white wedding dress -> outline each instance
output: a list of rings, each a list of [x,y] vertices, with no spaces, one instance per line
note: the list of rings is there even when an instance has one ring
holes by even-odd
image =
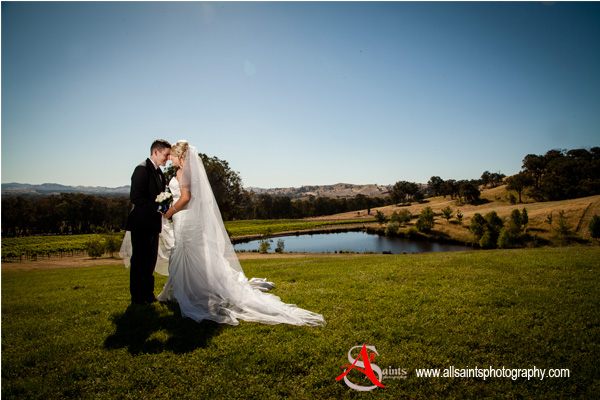
[[[156,272],[166,274],[165,265],[168,259],[168,279],[163,290],[157,297],[160,302],[172,301],[179,304],[182,316],[188,317],[198,321],[209,320],[238,326],[240,320],[270,324],[285,323],[295,325],[320,326],[327,325],[322,315],[296,307],[296,305],[283,303],[279,297],[263,291],[270,289],[274,285],[264,279],[253,279],[249,281],[243,272],[226,231],[202,162],[194,147],[190,146],[182,171],[181,182],[174,177],[169,184],[174,203],[180,198],[182,190],[190,190],[191,199],[184,209],[174,214],[172,223],[164,219],[159,255]]]

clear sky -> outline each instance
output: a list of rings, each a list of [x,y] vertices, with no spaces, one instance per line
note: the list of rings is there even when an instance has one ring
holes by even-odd
[[[267,188],[339,183],[390,184],[400,180],[426,183],[432,175],[446,179],[476,179],[486,170],[510,175],[519,172],[525,154],[542,154],[553,148],[582,148],[600,146],[600,3],[358,2],[218,2],[214,3],[110,2],[2,2],[2,120],[1,124],[2,182],[39,183],[112,187],[128,185],[134,167],[148,156],[153,139],[186,140],[208,155],[227,160],[246,185]]]

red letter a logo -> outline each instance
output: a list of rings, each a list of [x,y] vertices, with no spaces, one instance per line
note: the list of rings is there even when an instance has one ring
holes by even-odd
[[[353,347],[348,354],[348,358],[352,365],[345,365],[341,368],[348,368],[346,371],[336,378],[336,381],[343,379],[348,386],[356,390],[363,391],[369,391],[378,387],[386,388],[376,377],[373,368],[377,371],[379,376],[381,376],[381,370],[374,363],[372,368],[368,355],[366,343],[364,343],[358,357],[355,359],[352,358],[351,353],[352,349],[360,347],[359,346]],[[363,373],[372,381],[375,386],[360,386],[350,382],[346,375],[353,369],[355,369]],[[372,350],[376,352],[374,347],[369,346]],[[358,360],[362,358],[363,362]],[[364,369],[360,368],[364,366]]]

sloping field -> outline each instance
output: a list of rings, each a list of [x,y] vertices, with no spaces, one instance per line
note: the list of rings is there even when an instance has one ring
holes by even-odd
[[[482,203],[477,205],[466,204],[459,206],[457,200],[446,197],[436,197],[427,199],[424,203],[413,203],[408,206],[401,205],[397,206],[393,205],[371,209],[371,213],[367,214],[367,210],[357,211],[315,218],[311,220],[321,220],[372,219],[377,209],[389,218],[395,211],[406,210],[417,216],[425,207],[431,207],[436,214],[441,214],[441,210],[448,206],[452,209],[454,217],[459,209],[463,216],[462,225],[453,217],[449,222],[437,215],[435,230],[454,239],[462,241],[471,241],[471,235],[468,229],[471,219],[475,213],[485,214],[495,210],[501,218],[508,218],[513,210],[526,208],[529,216],[529,222],[528,231],[538,235],[543,238],[549,239],[554,233],[550,225],[545,221],[550,213],[556,220],[560,211],[564,211],[566,217],[573,230],[580,238],[590,240],[588,228],[589,221],[596,214],[600,215],[600,195],[568,200],[545,202],[536,202],[524,195],[522,204],[512,204],[507,200],[511,192],[506,190],[506,184],[495,188],[483,189],[481,195]],[[414,225],[414,220],[406,228]]]

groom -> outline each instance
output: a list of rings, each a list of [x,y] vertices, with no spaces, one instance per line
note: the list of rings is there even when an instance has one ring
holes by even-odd
[[[154,141],[151,146],[151,156],[136,167],[131,178],[131,184],[130,199],[134,206],[129,215],[125,229],[131,232],[132,254],[130,264],[130,288],[132,304],[149,305],[157,300],[154,295],[154,270],[157,259],[159,237],[162,227],[162,216],[158,211],[158,205],[155,200],[158,194],[164,191],[166,186],[166,180],[159,167],[165,165],[170,156],[171,146],[169,142],[160,139]]]

